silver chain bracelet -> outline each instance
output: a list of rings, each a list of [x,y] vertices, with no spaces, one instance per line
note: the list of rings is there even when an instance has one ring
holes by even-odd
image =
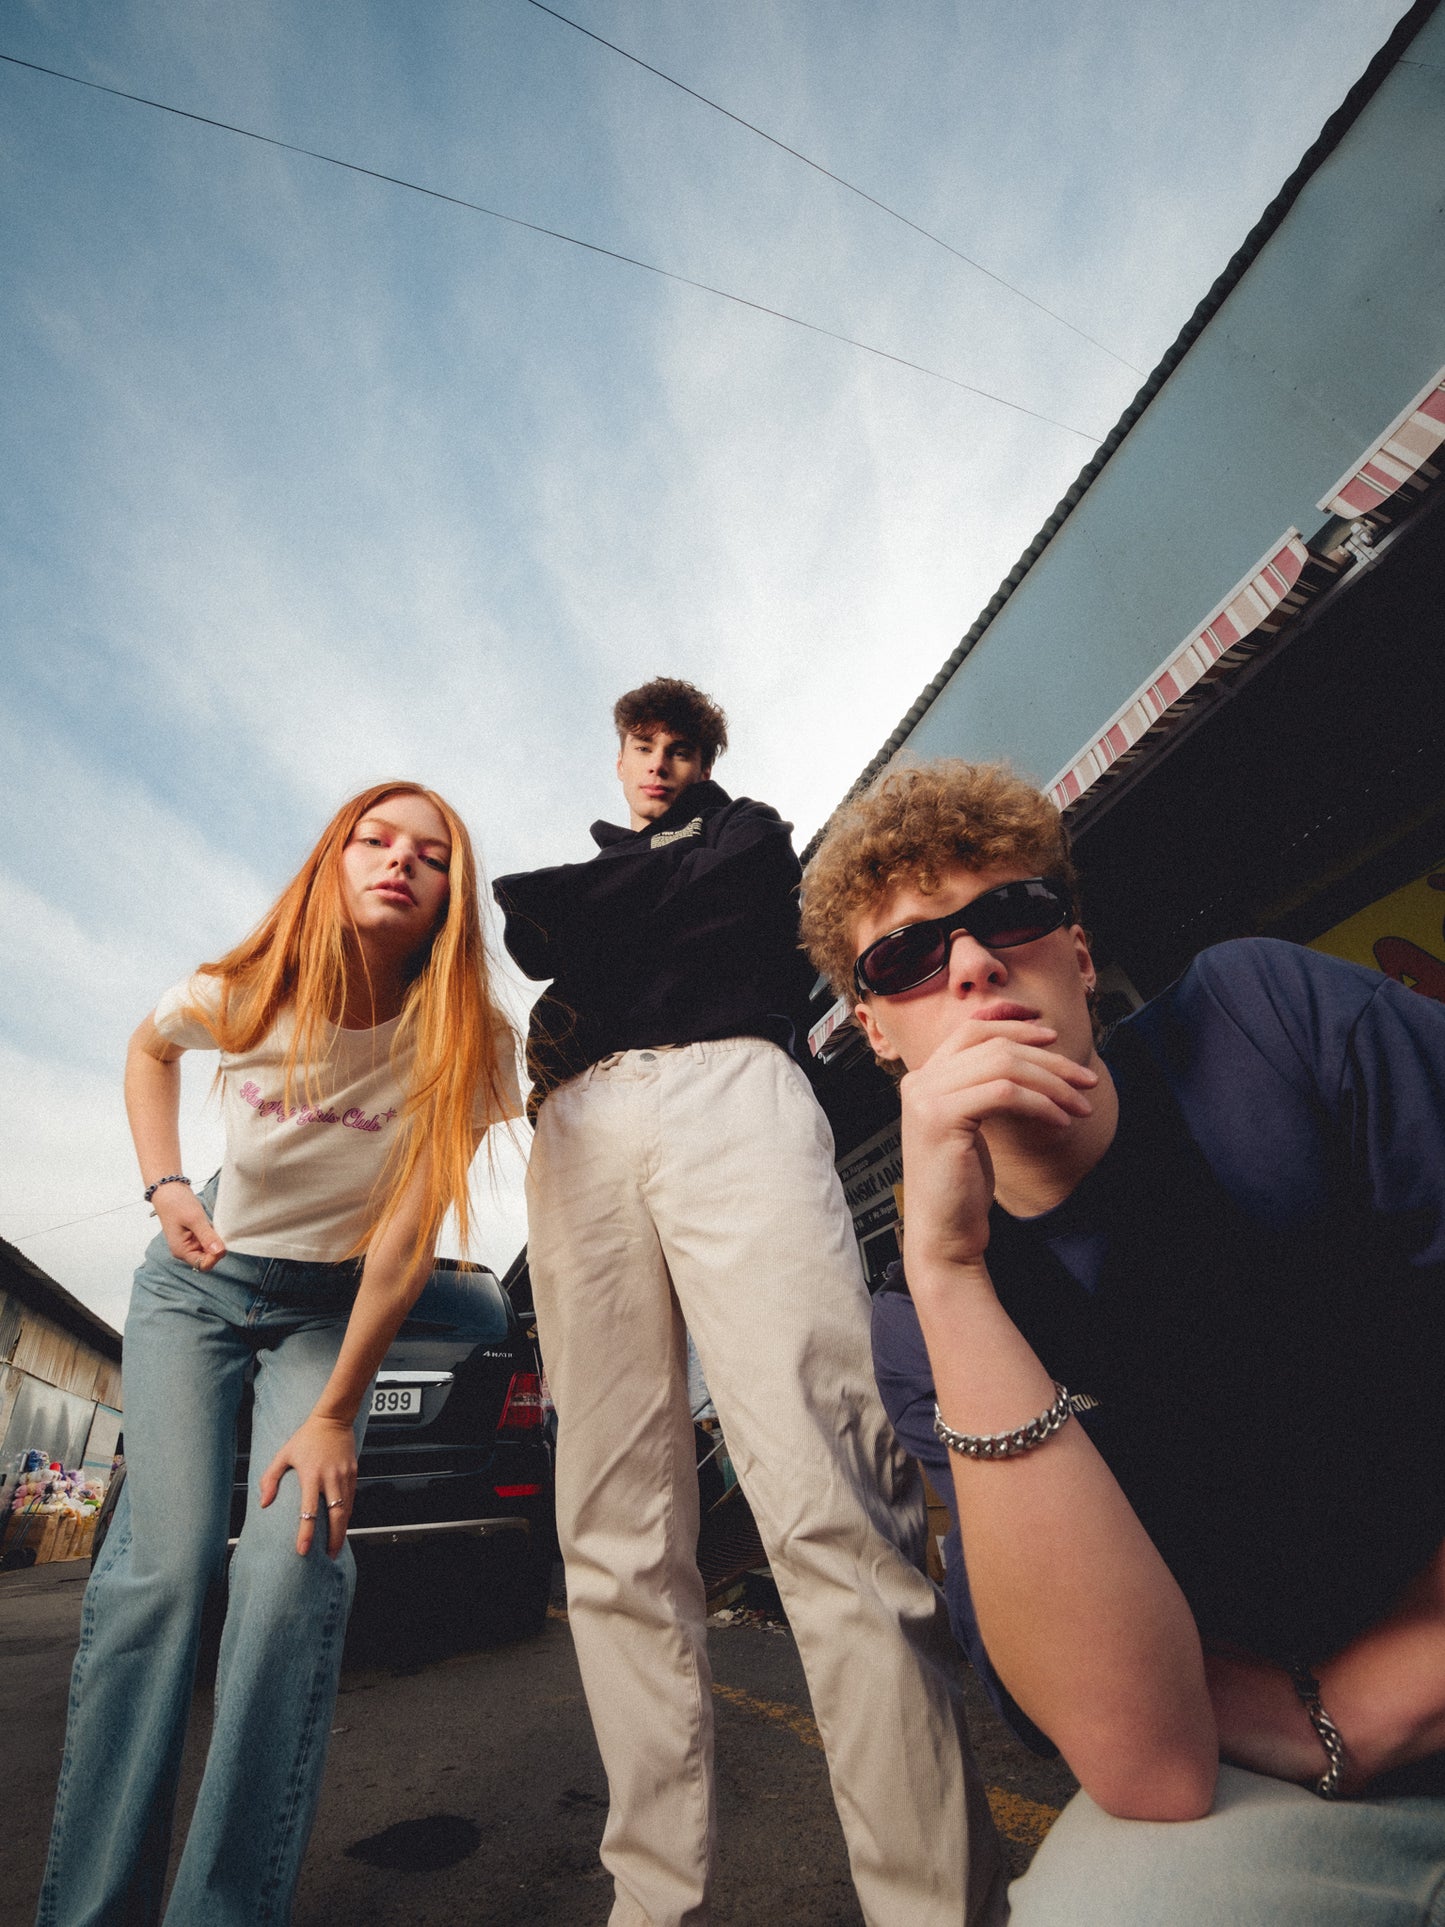
[[[1286,1667],[1292,1683],[1327,1757],[1327,1769],[1314,1786],[1315,1793],[1322,1799],[1337,1799],[1346,1761],[1346,1749],[1338,1729],[1322,1705],[1318,1680],[1304,1663],[1293,1662]]]
[[[936,1436],[952,1451],[971,1458],[992,1460],[1015,1457],[1034,1449],[1048,1440],[1077,1412],[1095,1409],[1100,1401],[1088,1394],[1071,1394],[1057,1381],[1053,1381],[1057,1400],[1044,1412],[1016,1430],[988,1435],[971,1435],[955,1431],[944,1420],[939,1407],[935,1405],[934,1431]]]

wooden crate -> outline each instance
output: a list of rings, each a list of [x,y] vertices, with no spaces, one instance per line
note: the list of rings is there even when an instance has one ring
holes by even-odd
[[[27,1530],[23,1539],[17,1535],[14,1544],[26,1544],[36,1547],[36,1564],[89,1558],[94,1532],[95,1514],[79,1515],[68,1510],[32,1515],[26,1522]]]

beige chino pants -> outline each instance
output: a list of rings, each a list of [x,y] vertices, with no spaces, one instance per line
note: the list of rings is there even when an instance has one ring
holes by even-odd
[[[866,1293],[827,1124],[799,1068],[766,1040],[741,1038],[606,1059],[553,1093],[541,1108],[528,1178],[530,1258],[541,1345],[558,1414],[558,1523],[567,1572],[569,1618],[611,1796],[601,1855],[616,1884],[611,1927],[693,1927],[706,1921],[715,1832],[712,1705],[703,1590],[695,1562],[699,1498],[686,1381],[685,1330],[691,1330],[741,1484],[755,1515],[803,1662],[863,1913],[872,1927],[959,1927],[1003,1917],[996,1843],[964,1728],[951,1638],[940,1598],[918,1566],[926,1519],[917,1474],[896,1443],[873,1385]]]

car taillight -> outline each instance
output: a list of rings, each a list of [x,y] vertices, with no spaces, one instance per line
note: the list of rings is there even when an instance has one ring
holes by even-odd
[[[498,1427],[498,1433],[530,1431],[541,1428],[543,1423],[543,1403],[540,1379],[536,1373],[520,1372],[513,1375],[509,1385]]]
[[[525,1483],[521,1484],[499,1484],[494,1488],[499,1498],[531,1497],[539,1495],[543,1489],[539,1483]]]

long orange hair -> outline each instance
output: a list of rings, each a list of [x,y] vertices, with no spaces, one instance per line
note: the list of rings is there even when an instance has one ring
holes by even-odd
[[[446,823],[451,845],[448,900],[407,990],[392,1053],[414,1052],[399,1136],[388,1161],[373,1213],[352,1254],[359,1255],[393,1219],[404,1193],[428,1154],[418,1250],[436,1235],[448,1210],[453,1210],[464,1249],[470,1228],[469,1170],[476,1150],[475,1097],[484,1091],[488,1124],[505,1119],[515,1110],[501,1067],[516,1052],[513,1028],[493,997],[489,962],[482,933],[475,857],[465,824],[442,796],[412,781],[375,784],[340,806],[297,873],[253,932],[220,959],[200,966],[200,973],[222,980],[218,1013],[197,1012],[227,1053],[254,1049],[287,1011],[294,1019],[284,1066],[284,1103],[289,1110],[298,1075],[309,1102],[315,1101],[314,1078],[329,1052],[329,1027],[345,1007],[349,973],[365,965],[358,948],[346,944],[349,923],[341,882],[341,857],[358,823],[388,796],[412,793],[430,802]]]

